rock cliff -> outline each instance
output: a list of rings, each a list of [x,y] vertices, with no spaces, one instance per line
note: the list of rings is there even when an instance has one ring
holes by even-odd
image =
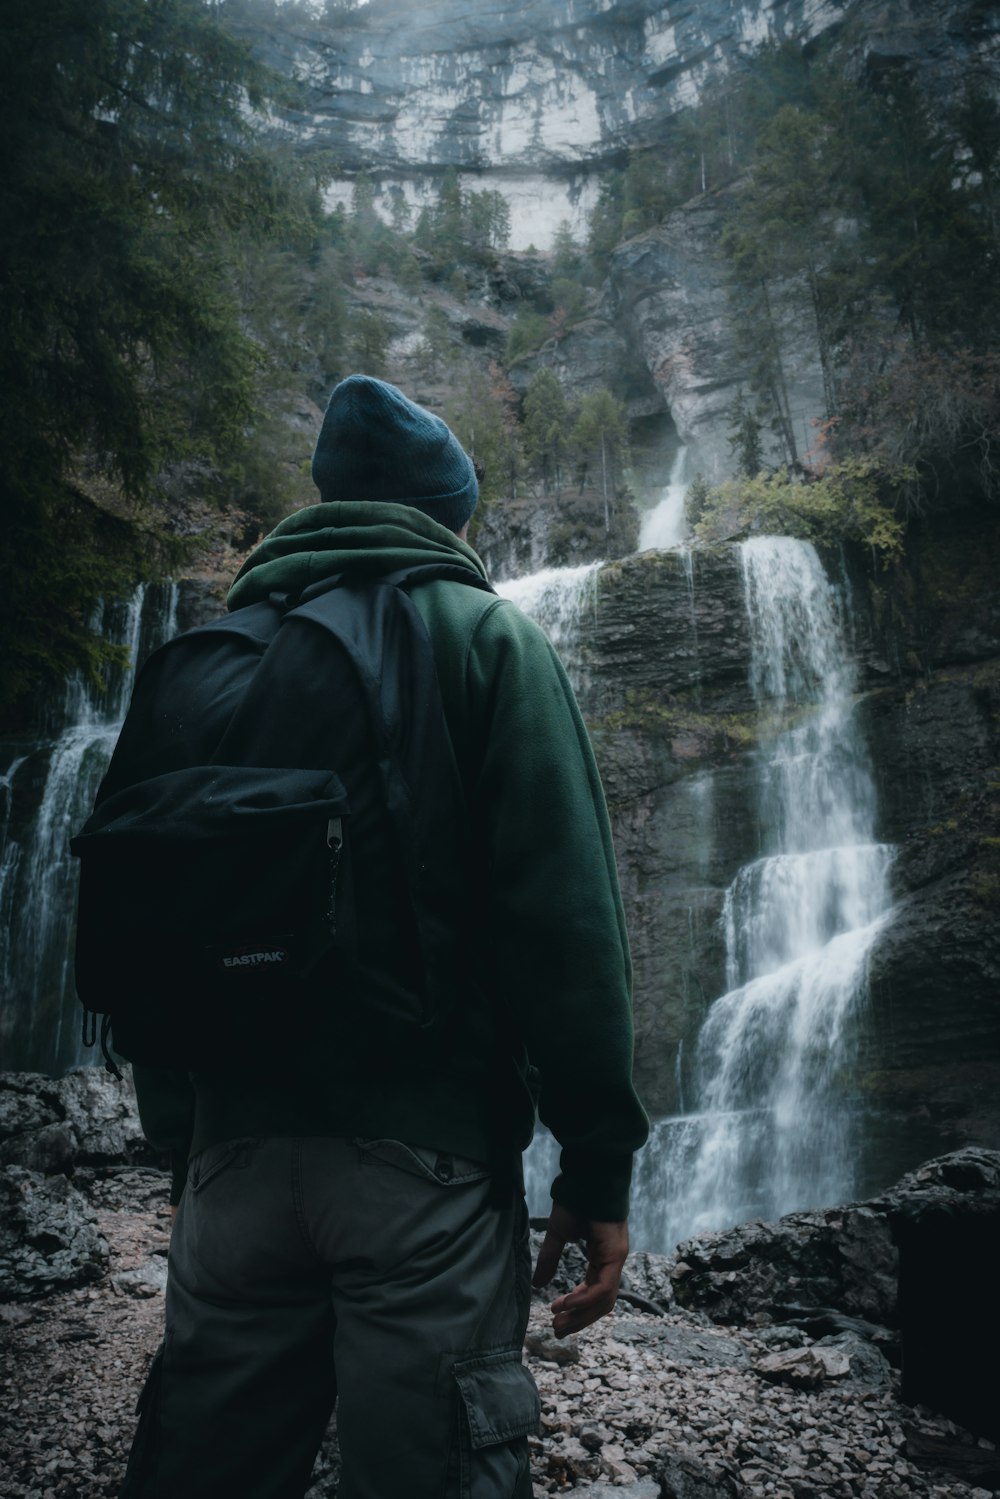
[[[880,806],[879,838],[898,849],[892,876],[897,909],[870,956],[871,1002],[862,1022],[863,1044],[849,1083],[863,1099],[866,1145],[859,1181],[872,1191],[928,1154],[967,1143],[1000,1145],[996,1086],[1000,1073],[1000,797],[1000,656],[996,590],[999,532],[984,540],[977,522],[957,516],[946,533],[932,526],[916,537],[911,561],[891,582],[853,558],[854,644],[862,675],[856,713],[872,755]],[[573,662],[611,808],[635,960],[637,1074],[641,1091],[655,1114],[683,1110],[685,1065],[709,1003],[726,989],[721,913],[727,885],[760,852],[755,765],[765,734],[750,689],[750,643],[742,580],[735,547],[683,553],[649,552],[607,565],[598,574],[595,608],[582,611]]]
[[[874,69],[903,65],[932,79],[938,92],[955,91],[969,63],[996,42],[997,17],[975,0],[937,0],[926,6],[903,0],[767,0],[735,5],[726,0],[522,0],[439,0],[415,8],[402,0],[374,0],[332,28],[316,23],[252,31],[253,44],[284,73],[298,75],[307,85],[302,106],[286,115],[282,127],[297,144],[330,152],[345,173],[340,193],[361,168],[377,174],[385,193],[399,188],[412,203],[423,202],[434,175],[450,165],[505,193],[522,226],[515,244],[545,247],[561,218],[581,223],[596,194],[595,169],[613,167],[626,147],[655,138],[666,119],[697,100],[708,83],[726,76],[755,45],[789,39],[804,45],[830,31],[844,32],[856,67]]]
[[[662,141],[672,119],[739,71],[746,56],[762,43],[832,41],[847,72],[877,78],[904,74],[943,109],[960,97],[968,78],[995,63],[1000,47],[1000,16],[976,0],[819,0],[764,0],[738,5],[719,0],[558,0],[554,3],[441,0],[414,9],[400,0],[372,0],[331,27],[318,22],[248,28],[249,41],[266,60],[303,83],[301,104],[273,123],[301,151],[322,151],[338,163],[338,175],[328,188],[329,203],[349,204],[355,175],[363,169],[374,179],[375,208],[385,217],[431,204],[444,169],[455,168],[465,189],[495,189],[510,204],[513,248],[546,250],[564,220],[583,241],[602,178],[620,171],[631,147]],[[693,465],[714,480],[728,468],[725,412],[745,374],[726,318],[726,283],[718,252],[719,227],[730,194],[739,187],[685,205],[661,226],[625,242],[614,256],[601,316],[540,360],[557,366],[564,383],[588,385],[587,365],[625,371],[626,394],[670,416],[682,442],[695,445]],[[792,281],[776,294],[774,313],[788,388],[791,424],[801,453],[813,446],[813,422],[824,410],[813,308],[803,286]]]

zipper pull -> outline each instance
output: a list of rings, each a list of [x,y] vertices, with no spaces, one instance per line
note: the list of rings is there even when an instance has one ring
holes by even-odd
[[[342,818],[338,817],[329,819],[327,827],[327,846],[338,853],[343,843]]]

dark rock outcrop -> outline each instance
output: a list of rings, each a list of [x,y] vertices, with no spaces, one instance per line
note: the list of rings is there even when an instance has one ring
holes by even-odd
[[[790,1298],[803,1305],[833,1307],[883,1326],[893,1320],[897,1301],[898,1255],[888,1219],[868,1204],[787,1216],[774,1223],[751,1222],[719,1234],[705,1235],[678,1245],[674,1290],[679,1305],[705,1311],[715,1321],[736,1325],[752,1320],[758,1313],[771,1317],[775,1308]]]
[[[651,1110],[659,1113],[677,1106],[677,1047],[692,1044],[709,1004],[725,987],[723,945],[718,923],[725,891],[736,871],[757,850],[750,755],[756,746],[757,718],[748,683],[750,643],[738,555],[732,547],[694,554],[650,552],[607,565],[598,575],[596,608],[581,619],[577,665],[582,705],[590,727],[610,809],[633,952],[638,1087]]]
[[[1000,1153],[970,1147],[926,1163],[886,1191],[864,1202],[816,1212],[790,1214],[774,1223],[750,1222],[718,1234],[706,1234],[678,1246],[673,1274],[675,1299],[681,1306],[706,1312],[714,1321],[738,1326],[760,1319],[784,1321],[791,1313],[807,1326],[810,1307],[821,1322],[833,1310],[875,1325],[820,1339],[824,1346],[833,1346],[838,1336],[875,1335],[878,1328],[899,1328],[907,1337],[900,1297],[900,1245],[917,1242],[922,1225],[936,1222],[942,1214],[957,1221],[975,1219],[988,1225],[1000,1256]],[[977,1294],[995,1302],[996,1295],[980,1283]],[[920,1319],[916,1305],[906,1313],[907,1318]]]
[[[86,1201],[62,1175],[46,1176],[14,1165],[0,1167],[0,1302],[30,1298],[100,1280],[108,1268],[108,1248],[97,1229],[95,1215]]]
[[[152,1152],[141,1132],[130,1076],[120,1083],[103,1069],[91,1067],[75,1069],[59,1080],[32,1073],[0,1073],[0,1165],[19,1166],[40,1174],[71,1173],[79,1165],[111,1165],[152,1160]]]
[[[880,1174],[866,1171],[867,1181],[885,1180],[920,1157],[970,1141],[1000,1148],[1000,920],[1000,593],[1000,526],[979,510],[958,508],[926,519],[911,535],[905,561],[890,579],[853,565],[856,647],[867,693],[857,708],[872,752],[879,796],[879,835],[898,849],[892,874],[897,905],[870,958],[871,1002],[864,1023],[858,1078],[881,1136]]]

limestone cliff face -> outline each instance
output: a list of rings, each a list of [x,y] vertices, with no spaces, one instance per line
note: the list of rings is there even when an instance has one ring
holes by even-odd
[[[833,29],[844,30],[858,67],[909,66],[945,95],[958,88],[971,60],[995,42],[998,24],[993,8],[973,0],[689,0],[432,0],[415,7],[406,0],[373,0],[334,31],[318,23],[268,32],[261,43],[276,62],[305,79],[310,90],[304,110],[288,116],[288,129],[303,143],[332,150],[346,172],[415,173],[451,166],[471,171],[496,170],[512,174],[565,173],[611,160],[616,152],[649,137],[664,118],[696,101],[707,82],[738,66],[741,55],[765,42],[789,39],[803,44]]]
[[[298,139],[334,150],[345,169],[404,173],[449,165],[474,171],[563,172],[601,162],[636,140],[657,120],[694,101],[709,76],[732,65],[742,51],[770,39],[808,40],[841,21],[853,7],[840,0],[764,0],[736,5],[729,0],[518,0],[437,0],[413,8],[406,0],[375,0],[335,34],[317,25],[269,34],[274,55],[310,82],[308,109],[288,120]]]
[[[609,298],[617,323],[645,365],[664,406],[670,413],[681,441],[693,449],[691,464],[712,481],[725,477],[732,467],[728,442],[729,412],[736,392],[748,378],[728,300],[729,275],[718,245],[729,201],[742,189],[737,186],[698,198],[671,214],[663,224],[622,244],[613,255],[609,276]],[[788,281],[773,289],[771,303],[796,440],[803,453],[816,441],[813,423],[826,413],[814,310],[806,289],[800,281]]]
[[[959,95],[971,71],[1000,53],[1000,10],[977,0],[648,0],[437,0],[413,8],[406,0],[373,0],[334,29],[318,23],[249,31],[253,47],[281,72],[299,77],[305,86],[302,108],[284,114],[276,126],[301,150],[323,150],[337,162],[342,176],[329,187],[330,202],[350,202],[353,175],[364,168],[375,178],[376,208],[388,218],[402,198],[414,210],[432,201],[442,171],[453,166],[468,189],[497,189],[511,205],[513,248],[546,250],[564,219],[583,240],[602,176],[620,170],[629,147],[661,139],[666,122],[740,67],[743,56],[765,41],[837,39],[848,71],[873,75],[903,70],[944,107]],[[725,279],[716,248],[727,194],[690,203],[659,228],[622,245],[614,260],[602,322],[543,356],[568,384],[588,385],[587,365],[643,366],[637,377],[626,376],[630,397],[669,413],[682,442],[693,445],[696,464],[708,478],[720,478],[728,467],[725,412],[744,374],[727,325]],[[824,410],[813,314],[802,288],[790,285],[777,295],[776,316],[796,441],[803,452],[813,444],[812,420]]]

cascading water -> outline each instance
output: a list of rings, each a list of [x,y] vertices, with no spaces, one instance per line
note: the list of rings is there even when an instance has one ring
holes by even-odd
[[[727,893],[723,912],[729,991],[712,1004],[701,1030],[688,1089],[695,1105],[688,1115],[659,1122],[639,1163],[632,1235],[636,1243],[666,1251],[692,1233],[842,1200],[852,1193],[855,1118],[846,1084],[857,1014],[865,998],[868,953],[888,911],[891,849],[874,841],[875,794],[867,754],[852,717],[853,676],[840,622],[836,595],[809,543],[768,536],[742,544],[743,578],[752,639],[751,684],[764,727],[776,736],[758,755],[758,808],[762,856],[739,871]]]
[[[579,650],[579,627],[587,611],[596,614],[598,572],[603,563],[599,561],[574,567],[545,569],[533,574],[495,584],[497,593],[515,603],[541,626],[557,650],[575,689],[579,692],[584,684],[585,672]]]
[[[140,586],[126,604],[106,606],[98,625],[105,638],[126,649],[128,665],[109,671],[105,687],[97,690],[78,675],[68,682],[60,711],[61,734],[13,762],[3,780],[5,809],[0,867],[0,928],[7,936],[0,969],[4,983],[0,1027],[6,1066],[57,1073],[82,1061],[78,1009],[72,980],[73,934],[77,871],[69,850],[69,839],[86,818],[111,756],[130,698],[137,662],[176,631],[177,586],[170,584],[155,587]],[[32,817],[15,817],[23,783],[23,796],[37,795],[37,811]],[[38,776],[39,758],[45,761],[43,776]]]
[[[575,567],[546,569],[517,579],[496,583],[496,591],[516,604],[543,628],[556,648],[577,694],[584,688],[586,675],[579,649],[580,625],[588,612],[596,615],[598,573],[603,563],[599,561]],[[549,1188],[558,1170],[559,1146],[548,1132],[540,1127],[524,1159],[525,1187],[529,1212],[534,1216],[547,1216],[551,1205]]]
[[[682,446],[675,457],[667,483],[662,490],[659,502],[643,517],[640,528],[639,551],[650,549],[670,550],[680,546],[686,533],[685,520],[685,500],[689,485],[685,478],[687,448]]]

